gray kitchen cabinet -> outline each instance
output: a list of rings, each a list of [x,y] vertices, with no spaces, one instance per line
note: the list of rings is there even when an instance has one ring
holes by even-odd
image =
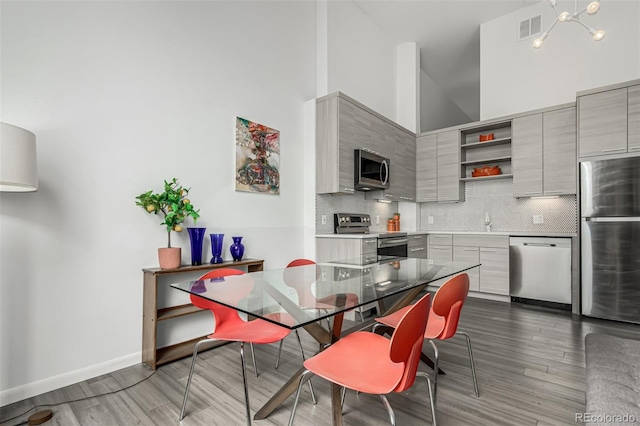
[[[343,260],[348,259],[361,259],[363,264],[373,263],[377,261],[377,237],[355,238],[330,238],[316,237],[316,261],[319,263]]]
[[[632,153],[636,153],[640,152],[640,85],[636,85],[628,87],[628,152]]]
[[[472,263],[479,263],[479,247],[475,246],[453,246],[453,260],[457,262]],[[480,273],[479,268],[473,268],[465,272],[469,275],[470,285],[469,289],[472,291],[479,291],[480,287],[479,283]]]
[[[482,247],[479,249],[480,261],[480,292],[502,295],[509,295],[509,248],[492,248]]]
[[[538,196],[543,194],[543,117],[542,113],[522,117],[514,118],[512,122],[512,157],[513,191],[514,197]]]
[[[577,194],[576,129],[576,107],[571,107],[543,113],[543,195],[554,195]]]
[[[481,263],[480,268],[474,268],[468,271],[470,279],[470,290],[475,291],[500,295],[509,295],[509,237],[501,235],[469,234],[455,234],[453,238],[453,261]]]
[[[576,176],[576,109],[571,107],[557,109],[514,118],[512,122],[512,152],[513,196],[520,197],[551,195],[576,194],[577,187]]]
[[[331,193],[344,193],[351,194],[355,192],[354,185],[354,149],[359,148],[368,148],[371,144],[371,118],[369,113],[358,106],[341,97],[334,96],[319,99],[316,105],[316,193],[320,194]]]
[[[437,202],[437,134],[430,134],[417,137],[416,143],[416,202]]]
[[[579,156],[584,157],[611,154],[627,153],[628,89],[624,87],[607,91],[578,96],[578,110],[579,122],[578,126],[579,138]]]
[[[464,197],[463,192],[463,185],[460,180],[460,154],[459,131],[455,130],[436,134],[437,146],[436,160],[437,166],[437,201],[442,202],[459,201],[463,201]]]
[[[384,157],[391,159],[393,165],[393,159],[395,140],[395,135],[392,128],[388,123],[376,116],[371,115],[371,140],[370,149]]]
[[[452,261],[453,257],[452,252],[452,234],[428,234],[428,258],[430,259],[448,261]]]
[[[424,259],[428,258],[428,234],[417,234],[413,235],[408,235],[408,257],[413,258],[420,258]]]
[[[397,195],[397,201],[415,201],[416,197],[416,140],[415,136],[395,127],[395,150],[394,154],[395,166],[391,168],[392,178],[395,177],[396,181],[392,179],[391,186]],[[397,172],[394,176],[394,170]]]

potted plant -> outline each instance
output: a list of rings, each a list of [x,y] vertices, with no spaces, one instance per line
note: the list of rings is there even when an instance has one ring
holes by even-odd
[[[161,224],[165,226],[167,231],[167,248],[158,248],[159,264],[161,269],[170,269],[179,267],[181,258],[181,247],[171,247],[171,231],[181,232],[183,228],[181,225],[189,215],[194,219],[194,225],[199,217],[199,211],[194,208],[187,196],[190,189],[182,187],[175,177],[170,181],[164,181],[164,192],[154,194],[152,190],[143,193],[136,197],[136,205],[141,206],[149,214],[155,214],[162,213],[163,217]]]

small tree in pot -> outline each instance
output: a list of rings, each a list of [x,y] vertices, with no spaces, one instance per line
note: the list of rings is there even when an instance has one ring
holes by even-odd
[[[162,213],[164,221],[160,224],[165,226],[167,230],[167,248],[161,248],[158,250],[161,269],[170,269],[180,266],[181,248],[177,248],[171,247],[171,231],[181,232],[183,228],[181,225],[189,215],[194,219],[194,225],[199,217],[199,211],[194,208],[187,196],[190,189],[182,187],[175,177],[170,181],[164,181],[164,192],[154,194],[152,190],[143,193],[136,197],[136,205],[140,206],[146,210],[149,214],[155,214]]]

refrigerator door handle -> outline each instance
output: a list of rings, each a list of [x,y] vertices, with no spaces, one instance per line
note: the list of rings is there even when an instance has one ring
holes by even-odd
[[[640,222],[640,217],[585,217],[582,219],[588,222]]]

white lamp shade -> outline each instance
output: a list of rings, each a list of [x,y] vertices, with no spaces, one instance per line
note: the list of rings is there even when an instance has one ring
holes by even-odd
[[[36,147],[36,136],[32,133],[19,127],[5,123],[0,122],[0,191],[5,192],[29,192],[36,191],[38,187]]]

